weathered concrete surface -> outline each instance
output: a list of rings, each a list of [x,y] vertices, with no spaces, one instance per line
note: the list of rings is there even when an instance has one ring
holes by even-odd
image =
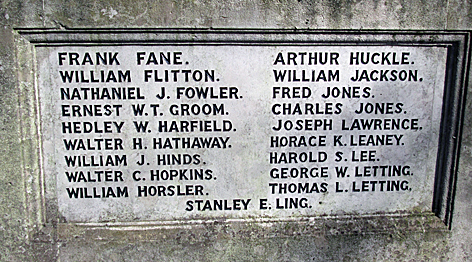
[[[357,29],[366,28],[381,28],[385,29],[412,28],[420,29],[433,28],[445,29],[447,20],[443,19],[447,11],[447,1],[441,1],[338,1],[334,0],[320,1],[248,1],[167,1],[155,2],[139,1],[131,5],[126,1],[94,1],[90,2],[68,1],[62,1],[46,2],[44,14],[46,22],[58,23],[70,27],[87,27],[91,26],[102,27],[159,27],[163,26],[172,27],[207,27],[254,28],[353,28]]]
[[[461,29],[470,30],[472,22],[472,2],[470,1],[453,0],[448,2],[447,11],[448,9],[447,16],[447,24],[446,29]]]
[[[5,25],[45,27],[99,27],[103,28],[112,27],[134,28],[145,27],[158,27],[215,28],[219,27],[236,28],[280,28],[343,29],[438,29],[467,28],[467,23],[470,19],[470,3],[464,3],[460,1],[384,1],[380,0],[358,1],[342,0],[308,1],[304,0],[296,1],[285,0],[277,1],[251,0],[237,1],[219,1],[215,0],[193,1],[133,1],[132,4],[125,0],[117,1],[13,1],[2,1],[2,19]]]
[[[18,109],[18,97],[15,85],[15,63],[13,43],[13,36],[10,30],[4,28],[1,32],[2,44],[0,48],[1,55],[0,64],[1,98],[0,98],[2,106],[0,112],[2,126],[1,130],[2,170],[0,193],[1,195],[0,201],[1,205],[1,236],[3,243],[1,248],[2,260],[15,257],[22,252],[21,239],[25,239],[25,229],[23,225],[25,221],[21,217],[25,217],[24,202],[23,184],[19,167],[14,164],[19,163],[20,155],[10,153],[13,152],[20,152],[18,137],[19,132]]]
[[[116,243],[102,242],[92,244],[80,241],[69,243],[60,249],[67,249],[67,252],[61,252],[60,257],[61,261],[298,261],[408,261],[414,259],[421,261],[448,261],[446,256],[448,248],[444,239],[438,240],[439,235],[431,235],[417,234],[405,238],[401,236],[385,236],[381,237],[370,235],[365,236],[323,237],[301,237],[258,239],[251,239],[236,237],[229,240],[221,240],[215,239],[199,242],[192,242],[182,239],[170,240],[163,243],[158,242],[144,243]]]
[[[452,230],[447,232],[414,233],[402,232],[392,229],[391,234],[385,233],[374,235],[329,235],[272,237],[260,238],[242,235],[218,237],[223,231],[208,235],[196,235],[186,232],[167,240],[144,241],[134,240],[107,241],[101,240],[99,235],[94,238],[82,238],[54,241],[54,232],[44,236],[35,236],[38,241],[29,241],[25,187],[28,179],[21,167],[24,160],[21,149],[25,142],[20,135],[21,128],[17,71],[18,63],[15,58],[14,27],[41,28],[45,27],[64,28],[138,28],[147,27],[160,28],[175,27],[198,28],[255,28],[368,29],[432,29],[437,30],[472,29],[472,3],[468,1],[335,1],[212,1],[58,1],[33,1],[11,0],[0,2],[0,117],[1,121],[0,132],[0,261],[232,261],[457,261],[468,261],[472,260],[472,150],[472,103],[470,99],[467,103],[463,133]],[[469,87],[468,98],[472,95]]]

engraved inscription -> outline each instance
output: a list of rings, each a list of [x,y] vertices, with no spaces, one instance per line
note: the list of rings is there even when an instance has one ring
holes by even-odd
[[[431,209],[445,78],[446,48],[438,46],[354,45],[317,46],[313,45],[170,45],[65,46],[38,46],[39,91],[44,159],[46,179],[54,187],[46,193],[57,199],[58,213],[69,222],[146,221],[190,219],[267,217],[278,218],[347,214],[363,214],[405,212],[426,212]]]

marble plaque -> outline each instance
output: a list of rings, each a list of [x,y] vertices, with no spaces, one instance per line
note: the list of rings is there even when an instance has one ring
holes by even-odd
[[[446,47],[414,45],[261,45],[225,44],[216,45],[194,44],[190,45],[37,46],[39,96],[46,199],[56,203],[58,215],[68,222],[155,221],[223,218],[285,218],[348,214],[409,213],[431,212],[446,69]]]

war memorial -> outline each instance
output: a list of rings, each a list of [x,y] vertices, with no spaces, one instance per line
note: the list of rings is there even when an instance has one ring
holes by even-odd
[[[1,134],[0,261],[472,261],[472,154],[470,90],[470,59],[472,3],[457,1],[199,1],[31,1],[15,0],[1,2],[0,86]]]

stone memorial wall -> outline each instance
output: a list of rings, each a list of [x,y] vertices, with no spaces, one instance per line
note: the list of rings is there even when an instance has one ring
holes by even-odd
[[[356,3],[260,2],[203,2],[135,3],[136,10],[128,3],[106,6],[102,3],[29,3],[14,0],[0,8],[1,33],[0,64],[2,135],[0,205],[2,209],[0,261],[406,261],[470,261],[470,217],[471,157],[469,84],[470,80],[470,12],[465,11],[462,22],[453,11],[462,10],[459,3],[403,3],[390,1],[362,6]]]
[[[56,181],[57,188],[47,189],[47,198],[56,199],[60,215],[70,222],[167,220],[201,218],[289,217],[331,215],[342,213],[415,212],[431,211],[446,67],[446,48],[434,46],[398,46],[226,45],[156,46],[38,47],[39,95],[47,180]]]

